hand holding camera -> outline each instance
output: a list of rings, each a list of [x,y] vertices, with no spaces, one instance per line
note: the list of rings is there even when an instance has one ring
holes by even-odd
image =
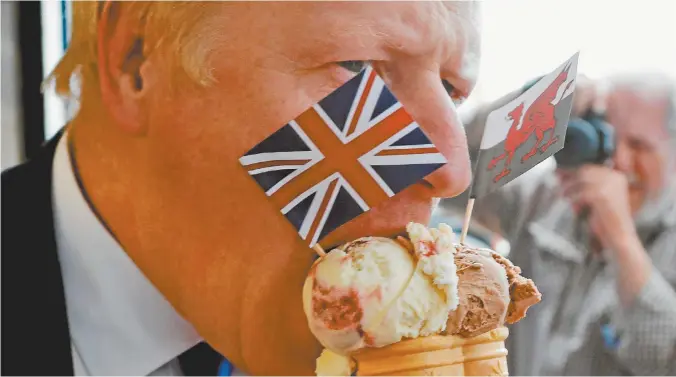
[[[586,219],[591,231],[596,237],[604,249],[616,250],[626,243],[629,237],[636,234],[629,203],[628,186],[628,181],[625,174],[603,165],[587,164],[573,171],[569,170],[559,170],[558,175],[561,181],[563,195],[569,198],[575,211],[579,214],[586,213]]]
[[[555,155],[558,168],[558,175],[561,181],[563,195],[570,199],[576,212],[586,218],[591,231],[597,238],[603,248],[610,249],[618,249],[635,232],[629,200],[629,183],[626,175],[612,168],[612,157],[615,150],[615,140],[612,126],[605,121],[606,97],[602,86],[582,76],[577,84],[571,119],[567,132],[565,147]]]

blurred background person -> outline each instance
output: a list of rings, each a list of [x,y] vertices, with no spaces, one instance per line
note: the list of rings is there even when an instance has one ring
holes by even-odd
[[[579,77],[572,117],[589,116],[590,111],[604,115],[605,121],[614,131],[614,151],[606,163],[588,163],[556,169],[556,161],[547,161],[497,192],[477,200],[472,221],[499,233],[510,242],[510,258],[535,280],[543,295],[543,301],[529,312],[526,319],[512,327],[510,338],[510,373],[517,375],[676,375],[676,147],[676,85],[666,75],[617,75],[602,81],[594,81]],[[470,148],[475,158],[487,114],[518,95],[520,90],[478,111],[469,127]],[[440,213],[462,210],[467,196],[442,202]],[[557,156],[568,152],[565,148],[574,148],[568,138],[566,146]]]

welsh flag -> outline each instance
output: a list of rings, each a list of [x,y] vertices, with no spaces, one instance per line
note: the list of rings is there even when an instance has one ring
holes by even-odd
[[[477,198],[486,195],[521,175],[563,148],[572,105],[579,53],[578,52],[555,70],[538,81],[518,97],[504,106],[495,110],[488,115],[477,161],[470,197]]]

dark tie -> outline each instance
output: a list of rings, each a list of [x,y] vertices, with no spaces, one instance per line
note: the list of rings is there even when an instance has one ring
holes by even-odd
[[[205,342],[201,342],[185,352],[178,357],[181,368],[185,376],[217,376],[219,365],[224,358],[206,343]]]

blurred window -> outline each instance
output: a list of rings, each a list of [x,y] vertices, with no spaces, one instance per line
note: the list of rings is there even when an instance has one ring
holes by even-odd
[[[60,0],[41,0],[41,8],[43,67],[43,77],[46,77],[54,68],[63,55],[70,37],[71,9],[70,1]],[[53,88],[44,93],[45,125],[45,138],[49,139],[55,135],[65,124],[68,120],[69,109],[65,101],[55,95]]]
[[[478,104],[493,100],[521,86],[527,81],[539,75],[548,73],[577,51],[580,51],[579,73],[595,78],[625,71],[658,71],[667,73],[676,78],[676,0],[646,0],[639,2],[600,0],[589,1],[581,0],[551,1],[531,0],[483,1],[483,24],[482,57],[479,80],[463,111],[467,111]]]

